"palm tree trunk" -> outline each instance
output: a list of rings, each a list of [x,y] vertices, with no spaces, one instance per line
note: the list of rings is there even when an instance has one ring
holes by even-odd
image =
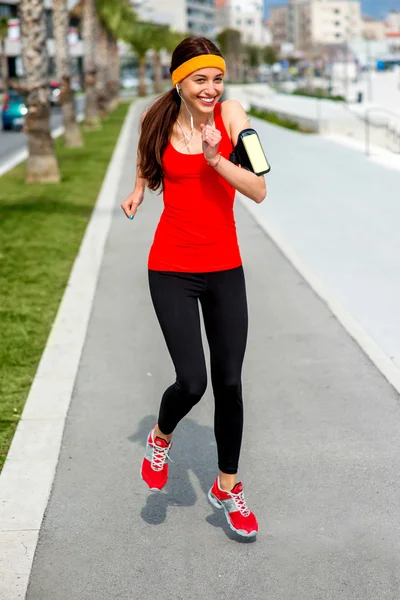
[[[108,111],[110,112],[119,105],[120,74],[120,62],[117,42],[109,34],[108,41],[108,49],[110,60],[109,59],[108,81],[108,85],[110,92],[108,98]]]
[[[155,93],[162,93],[163,89],[162,76],[162,71],[161,56],[160,51],[154,51],[153,58],[153,63],[154,83],[154,87]]]
[[[53,25],[55,41],[57,74],[60,84],[61,95],[60,98],[63,116],[63,120],[65,132],[64,138],[65,146],[70,147],[82,147],[83,144],[81,132],[77,123],[74,100],[74,95],[71,86],[71,71],[68,41],[68,23],[69,21],[66,0],[53,0],[52,4],[53,10]]]
[[[121,84],[120,81],[121,77],[120,64],[120,59],[118,45],[116,40],[113,40],[113,55],[112,53],[113,58],[112,62],[113,80],[113,86],[115,97],[115,102],[117,106],[119,103],[120,95],[119,97]]]
[[[146,96],[146,85],[145,81],[146,69],[146,57],[145,55],[141,55],[140,57],[139,55],[139,66],[138,73],[139,77],[138,94],[139,97],[143,97]]]
[[[96,79],[97,74],[96,70],[95,51],[97,23],[97,18],[95,0],[83,0],[83,29],[84,51],[84,70],[85,92],[86,96],[85,101],[85,126],[92,129],[100,127],[100,121],[97,106]]]
[[[96,58],[96,63],[97,77],[96,81],[97,107],[101,116],[105,115],[107,111],[108,100],[107,96],[108,96],[107,84],[109,64],[108,45],[108,35],[102,23],[99,23],[97,29]]]
[[[28,110],[25,123],[25,129],[27,133],[29,157],[28,158],[25,178],[27,182],[56,182],[60,181],[60,176],[52,138],[50,134],[50,110],[48,76],[48,58],[46,44],[46,29],[44,0],[21,0],[20,5],[21,36],[22,46],[22,58],[26,77],[25,88],[27,95],[26,101]]]
[[[6,40],[1,40],[0,46],[1,64],[3,87],[4,91],[7,91],[8,87],[8,75],[9,77],[8,68],[8,59],[6,54],[5,41]]]

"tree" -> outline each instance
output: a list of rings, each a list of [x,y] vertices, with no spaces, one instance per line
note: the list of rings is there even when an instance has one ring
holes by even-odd
[[[8,33],[8,17],[0,17],[0,63],[4,90],[6,91],[8,87],[8,61],[6,53],[5,43]]]
[[[128,42],[131,38],[137,19],[136,15],[128,0],[97,0],[96,5],[98,15],[104,30],[99,37],[99,41],[101,49],[97,66],[99,71],[100,79],[98,87],[100,94],[104,96],[106,110],[111,110],[118,102],[118,97],[120,86],[120,69],[118,47],[117,43],[118,39]],[[100,105],[102,108],[102,101],[100,97]]]
[[[171,54],[175,48],[187,35],[179,32],[172,31],[168,25],[154,25],[154,33],[152,45],[152,49],[154,50],[153,61],[154,85],[156,94],[163,92],[162,79],[161,50],[165,49]]]
[[[109,104],[108,99],[109,91],[108,87],[109,79],[109,67],[110,59],[109,52],[108,33],[102,21],[100,21],[97,28],[96,57],[96,69],[97,71],[96,86],[97,106],[100,116],[104,116],[107,112],[107,109]]]
[[[254,78],[257,69],[260,65],[261,59],[260,52],[261,48],[256,45],[245,45],[245,58],[246,64],[248,68],[252,73]]]
[[[263,62],[266,64],[271,65],[277,62],[278,61],[278,57],[277,52],[273,46],[265,46],[262,51],[263,57]]]
[[[167,39],[170,34],[170,29],[168,25],[154,26],[154,35],[152,44],[153,54],[153,67],[154,85],[154,89],[155,93],[159,94],[163,91],[162,78],[161,49],[166,48],[167,43]]]
[[[81,132],[77,123],[74,100],[74,95],[71,86],[71,65],[68,42],[68,31],[69,19],[66,0],[52,0],[53,14],[53,24],[56,53],[56,60],[57,76],[60,86],[61,93],[60,100],[62,109],[65,132],[64,140],[67,147],[81,147],[83,144]]]
[[[218,44],[223,54],[225,55],[228,69],[229,80],[233,82],[238,82],[242,79],[243,67],[242,47],[241,34],[239,31],[229,28],[220,32],[217,37]]]
[[[145,81],[146,69],[146,54],[153,46],[155,31],[155,27],[153,23],[147,22],[138,22],[135,26],[131,36],[129,39],[129,43],[138,56],[139,65],[138,72],[139,81],[138,90],[138,96],[141,97],[146,95],[146,85]]]
[[[28,157],[26,175],[26,182],[59,182],[60,176],[53,142],[50,132],[50,112],[49,83],[48,79],[49,65],[46,44],[46,28],[44,0],[20,0],[20,18],[22,49],[22,58],[25,75],[23,86],[28,110],[25,121],[25,127],[28,138]]]
[[[98,18],[96,10],[96,0],[83,0],[82,22],[82,31],[84,46],[84,61],[85,103],[85,126],[88,128],[97,128],[101,125],[98,112],[96,84],[97,74],[95,50],[97,36]]]

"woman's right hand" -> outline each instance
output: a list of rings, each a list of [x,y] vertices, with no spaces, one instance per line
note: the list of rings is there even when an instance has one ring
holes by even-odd
[[[140,190],[135,190],[121,203],[121,207],[127,217],[127,218],[131,219],[135,216],[137,209],[142,202],[144,198],[144,191]]]

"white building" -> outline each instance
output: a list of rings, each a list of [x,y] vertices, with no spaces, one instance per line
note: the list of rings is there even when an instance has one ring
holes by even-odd
[[[393,10],[388,14],[385,21],[386,21],[387,27],[387,33],[390,35],[388,36],[400,34],[400,11]]]
[[[218,31],[228,28],[240,31],[243,43],[253,45],[263,46],[266,35],[263,14],[263,5],[261,0],[216,0],[215,4],[216,8],[216,22]]]
[[[140,19],[157,23],[168,24],[172,30],[210,38],[214,40],[216,33],[216,28],[214,0],[130,0]]]
[[[378,19],[365,15],[363,15],[362,20],[362,34],[364,39],[371,40],[384,40],[386,36],[387,25],[386,25],[385,21]]]
[[[12,78],[23,75],[21,54],[22,50],[20,34],[20,24],[18,16],[18,8],[19,0],[0,0],[0,16],[8,17],[8,35],[5,41],[5,48],[7,59],[9,76]],[[72,61],[73,72],[77,73],[82,70],[83,43],[78,34],[77,21],[72,18],[70,23],[69,38],[69,44]],[[55,41],[53,37],[51,8],[52,6],[51,0],[45,0],[45,11],[47,34],[47,47],[53,70],[54,72]],[[69,11],[77,4],[78,0],[66,0]]]
[[[288,9],[288,29],[289,41],[293,43],[296,49],[307,50],[319,45],[343,44],[362,36],[362,23],[360,3],[358,0],[289,0]]]

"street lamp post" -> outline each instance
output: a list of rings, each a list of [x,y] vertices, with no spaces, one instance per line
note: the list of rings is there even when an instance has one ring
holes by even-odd
[[[370,40],[368,37],[366,41],[367,51],[367,80],[368,100],[371,104],[372,100],[372,78],[371,63],[370,44]]]

